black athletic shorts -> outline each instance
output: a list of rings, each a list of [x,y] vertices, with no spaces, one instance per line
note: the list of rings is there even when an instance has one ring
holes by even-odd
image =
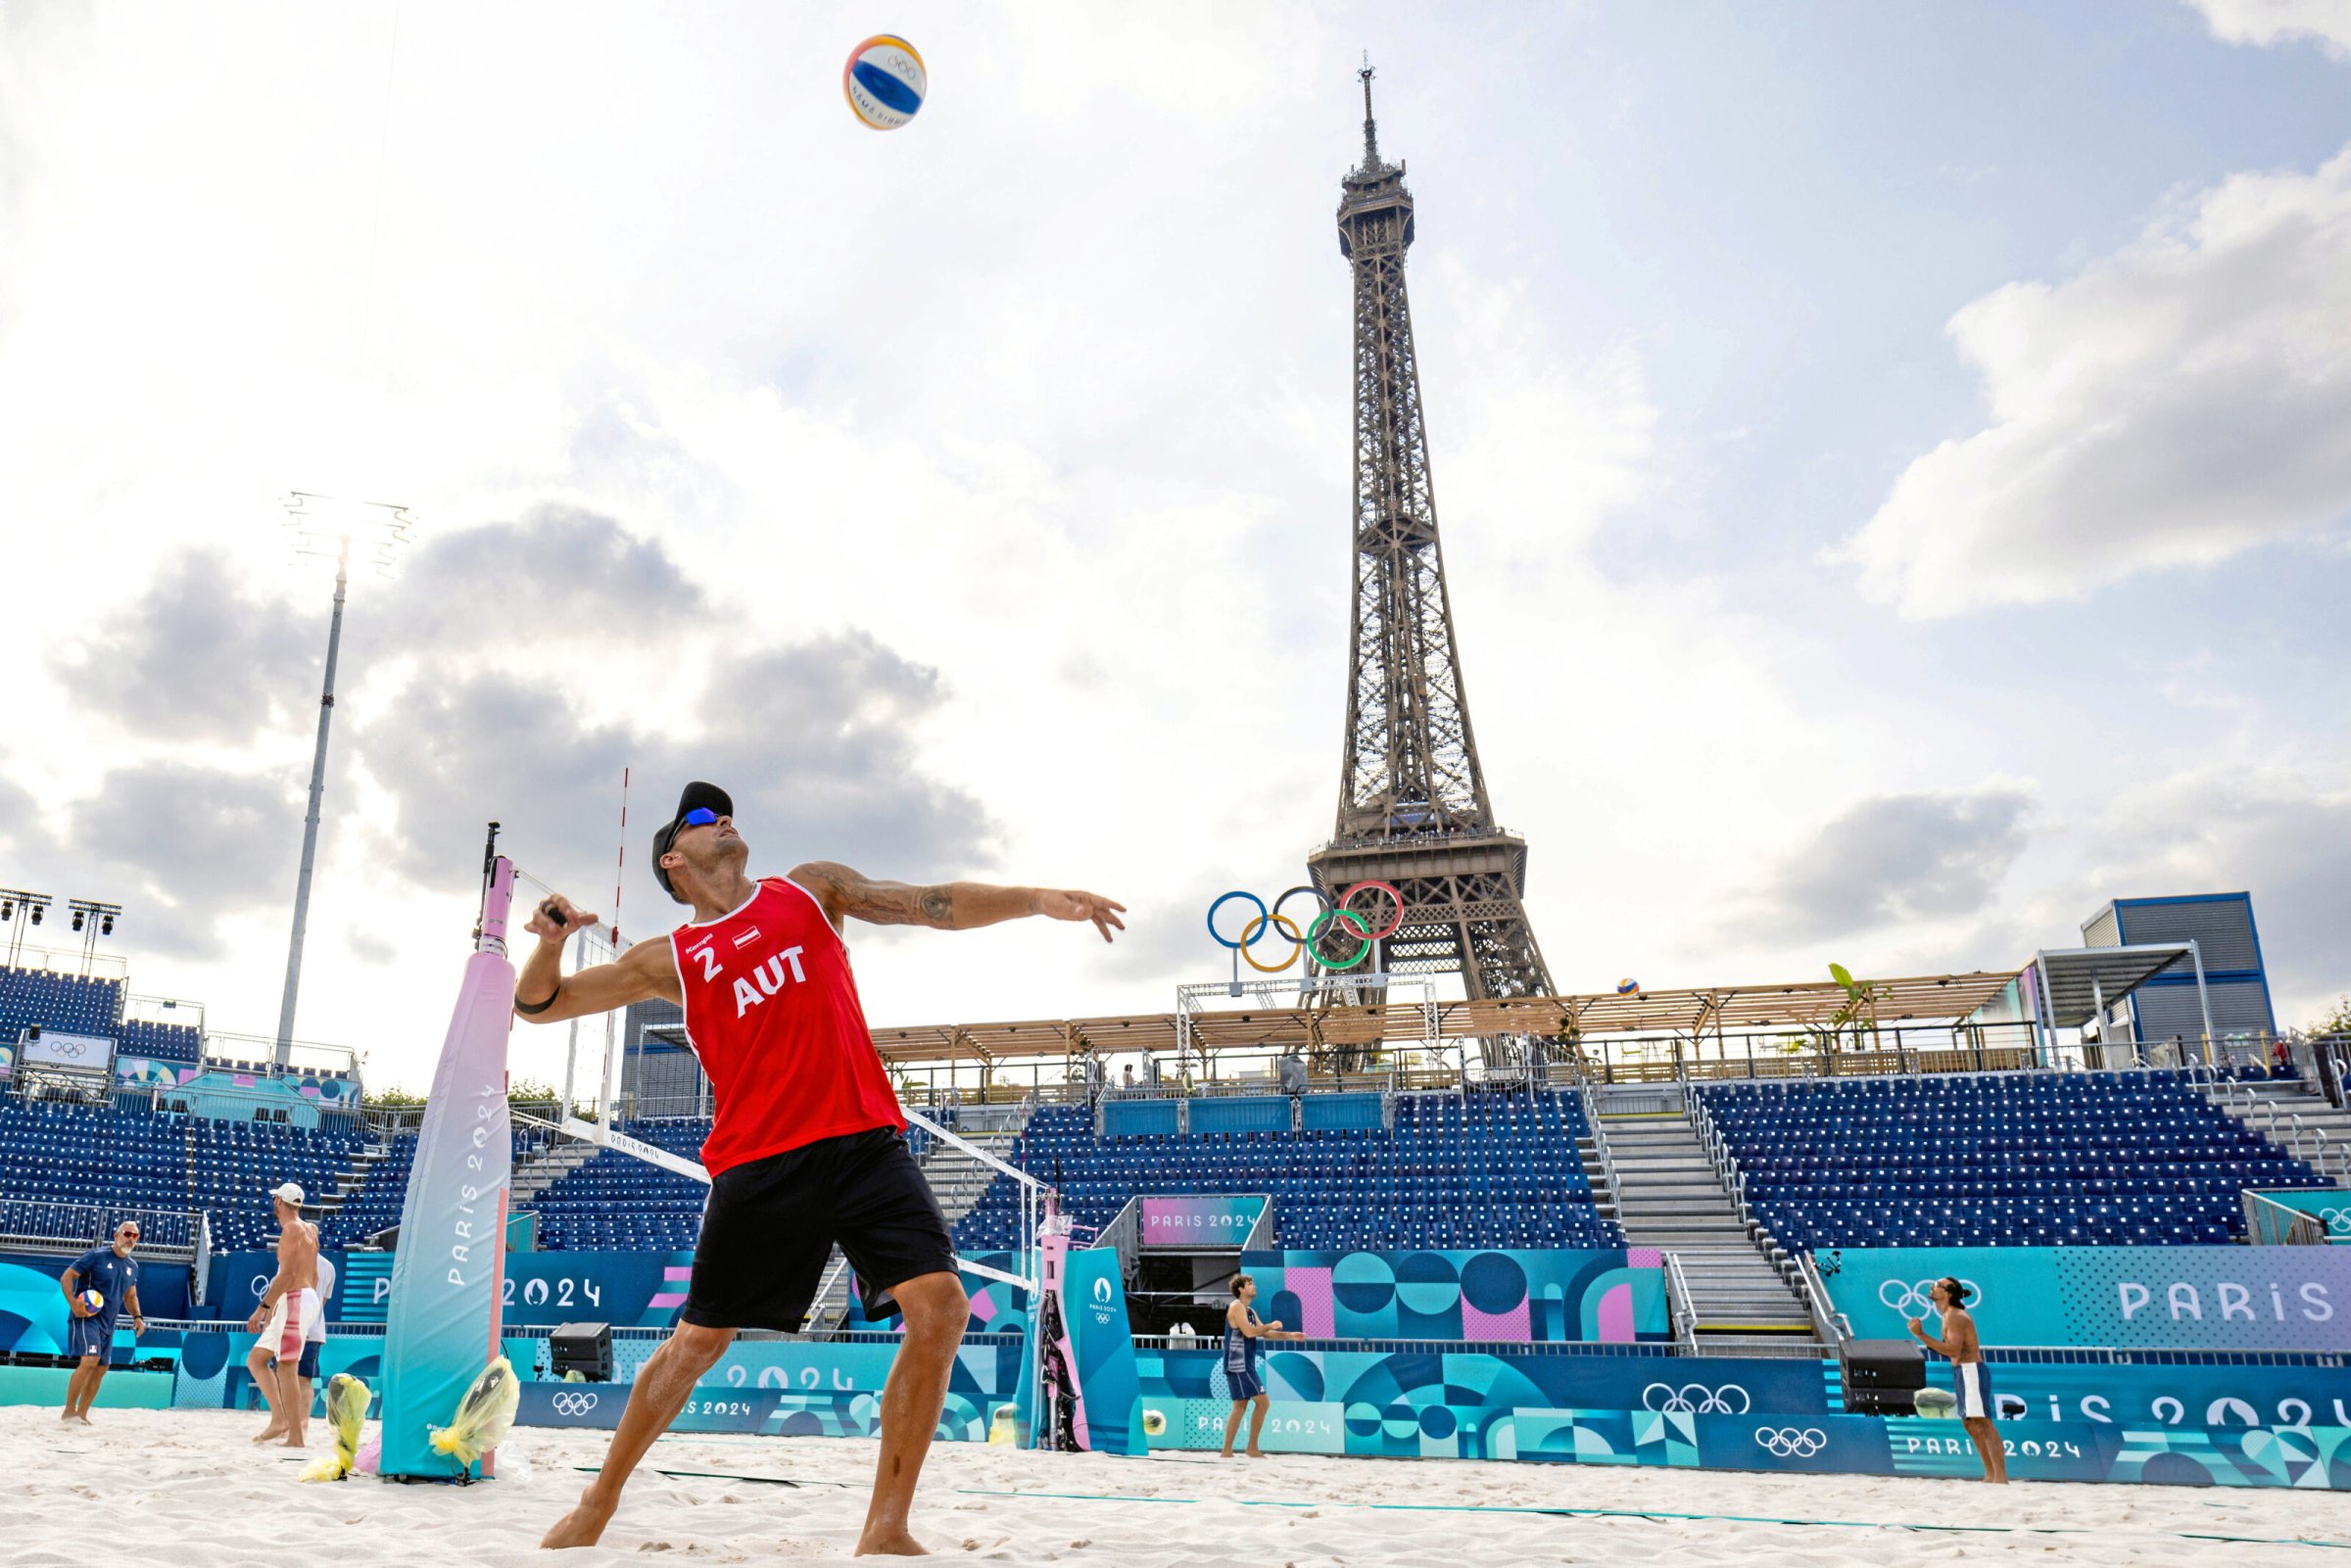
[[[943,1214],[897,1128],[882,1127],[828,1139],[728,1168],[712,1180],[681,1320],[706,1327],[800,1330],[836,1243],[847,1258],[869,1316],[893,1315],[898,1307],[883,1298],[895,1286],[926,1273],[956,1271],[953,1244]]]

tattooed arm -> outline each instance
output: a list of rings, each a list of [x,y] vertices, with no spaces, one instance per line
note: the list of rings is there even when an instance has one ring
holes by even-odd
[[[922,885],[874,879],[837,862],[811,862],[796,868],[789,875],[817,898],[837,927],[845,917],[883,925],[917,925],[942,929],[967,929],[1031,916],[1093,924],[1108,942],[1114,929],[1122,929],[1125,906],[1090,892],[960,881]]]

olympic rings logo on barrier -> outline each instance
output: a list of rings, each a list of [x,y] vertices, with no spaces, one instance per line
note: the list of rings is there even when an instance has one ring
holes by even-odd
[[[1827,1436],[1822,1430],[1810,1428],[1803,1429],[1760,1427],[1753,1434],[1754,1440],[1775,1457],[1808,1458],[1822,1451],[1827,1446]]]
[[[1697,1383],[1677,1388],[1660,1382],[1648,1385],[1641,1395],[1644,1409],[1664,1413],[1701,1413],[1745,1414],[1751,1408],[1751,1397],[1743,1386],[1728,1383],[1715,1390]],[[1733,1395],[1738,1399],[1735,1407],[1731,1402]],[[1663,1402],[1655,1402],[1661,1394]]]
[[[599,1402],[599,1396],[591,1391],[586,1393],[566,1391],[557,1393],[551,1400],[552,1408],[555,1414],[574,1417],[583,1416],[594,1410]]]
[[[1883,1281],[1877,1293],[1883,1305],[1899,1315],[1908,1316],[1939,1315],[1940,1311],[1933,1300],[1932,1292],[1938,1279],[1908,1283],[1895,1279]],[[1965,1305],[1971,1309],[1983,1306],[1983,1291],[1974,1281],[1963,1279],[1959,1281],[1967,1293]]]
[[[1261,974],[1285,972],[1304,953],[1325,970],[1349,971],[1367,961],[1375,943],[1394,933],[1403,923],[1404,905],[1400,892],[1390,883],[1366,879],[1344,889],[1335,902],[1312,884],[1295,885],[1278,895],[1270,908],[1260,896],[1242,889],[1224,892],[1210,904],[1206,921],[1212,940],[1233,952]],[[1228,938],[1217,928],[1219,911],[1236,899],[1255,905],[1258,914],[1244,924],[1238,938]],[[1384,893],[1392,905],[1386,924],[1375,929],[1367,911],[1353,907],[1359,893]],[[1270,934],[1282,935],[1292,942],[1291,952],[1278,964],[1260,963],[1251,951]],[[1285,904],[1301,894],[1315,899],[1320,907],[1302,929],[1284,911]],[[1352,957],[1342,948],[1334,953],[1322,940],[1333,926],[1352,938]]]
[[[2330,1207],[2312,1211],[2315,1216],[2324,1222],[2331,1235],[2351,1235],[2351,1207]]]

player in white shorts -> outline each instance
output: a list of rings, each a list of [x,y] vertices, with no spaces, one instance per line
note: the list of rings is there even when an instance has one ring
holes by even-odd
[[[282,1437],[285,1446],[300,1448],[306,1445],[309,1403],[299,1396],[299,1367],[307,1336],[320,1309],[317,1292],[317,1229],[301,1218],[304,1190],[289,1181],[272,1190],[273,1211],[282,1227],[277,1246],[278,1267],[246,1326],[260,1336],[248,1357],[248,1367],[270,1411],[270,1422],[252,1441],[259,1443]]]
[[[1970,1289],[1956,1277],[1946,1277],[1934,1284],[1931,1295],[1943,1322],[1940,1338],[1929,1338],[1919,1317],[1908,1319],[1908,1330],[1928,1347],[1952,1360],[1958,1413],[1984,1463],[1987,1483],[2006,1484],[2003,1445],[1995,1426],[1995,1408],[1989,1368],[1984,1361],[1976,1324],[1964,1306]]]

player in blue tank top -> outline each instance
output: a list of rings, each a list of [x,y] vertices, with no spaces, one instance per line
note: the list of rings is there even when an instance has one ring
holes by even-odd
[[[1252,1457],[1264,1457],[1258,1444],[1270,1404],[1259,1368],[1260,1339],[1302,1340],[1303,1332],[1287,1331],[1279,1320],[1269,1324],[1260,1320],[1251,1305],[1258,1287],[1245,1272],[1236,1272],[1231,1281],[1233,1300],[1226,1309],[1223,1365],[1232,1402],[1223,1441],[1223,1456],[1230,1458],[1245,1407],[1255,1406],[1246,1454]]]

